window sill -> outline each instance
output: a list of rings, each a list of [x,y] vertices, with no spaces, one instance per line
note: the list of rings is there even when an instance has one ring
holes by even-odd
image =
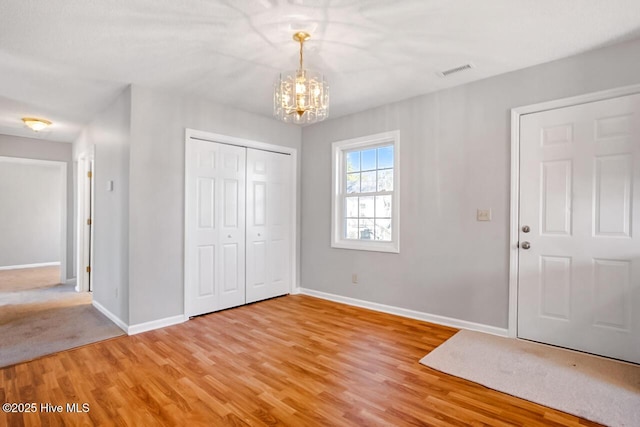
[[[335,241],[331,243],[331,248],[354,250],[377,252],[394,253],[399,253],[399,246],[397,242],[387,242],[363,241],[355,241],[341,240],[339,241]]]

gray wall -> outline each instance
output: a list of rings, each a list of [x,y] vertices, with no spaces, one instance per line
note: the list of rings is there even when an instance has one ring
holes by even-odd
[[[640,41],[626,43],[400,102],[303,128],[301,287],[489,325],[506,328],[508,315],[509,212],[510,176],[510,108],[617,87],[640,83]],[[330,248],[331,165],[330,156],[331,142],[395,129],[401,130],[401,254],[390,254],[334,249]],[[493,222],[475,221],[476,208],[492,208]],[[351,284],[351,273],[358,273],[359,285]]]
[[[0,159],[0,267],[53,262],[60,262],[61,238],[62,172],[58,165],[35,163],[18,159],[5,157]]]
[[[74,145],[74,152],[78,155],[95,145],[94,164],[94,209],[93,228],[94,234],[92,275],[93,299],[127,324],[129,320],[129,161],[130,137],[131,89],[127,88],[112,104],[99,114],[83,131]],[[106,185],[109,180],[113,181],[113,191],[106,191]]]
[[[132,89],[130,197],[130,324],[137,324],[182,314],[184,310],[183,264],[184,230],[184,176],[185,128],[189,128],[274,144],[300,148],[301,131],[298,127],[286,125],[271,119],[244,112],[193,97],[183,97],[134,85]]]
[[[75,277],[74,259],[75,235],[74,229],[73,186],[72,144],[32,138],[27,138],[0,134],[0,156],[14,157],[19,158],[45,160],[61,161],[67,163],[67,274],[67,278]],[[0,265],[16,265],[2,262],[2,258],[0,258]],[[4,202],[4,200],[0,200],[0,204]]]

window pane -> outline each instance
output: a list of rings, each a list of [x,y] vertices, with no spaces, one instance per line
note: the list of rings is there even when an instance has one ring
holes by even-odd
[[[350,239],[357,239],[359,238],[358,227],[358,220],[356,219],[346,219],[345,230],[345,238]]]
[[[347,174],[346,187],[347,194],[348,193],[356,193],[360,192],[360,173],[350,173],[352,174]]]
[[[362,172],[361,177],[361,193],[373,192],[377,191],[376,190],[376,171],[369,172]]]
[[[392,168],[393,166],[393,146],[389,146],[385,147],[377,148],[377,169]]]
[[[391,219],[375,219],[375,240],[387,241],[391,241]]]
[[[371,149],[367,150],[361,152],[362,169],[363,171],[368,170],[376,170],[376,149]]]
[[[374,218],[374,197],[359,197],[359,217]]]
[[[370,219],[360,219],[360,240],[374,240],[374,221]]]
[[[379,170],[378,173],[377,191],[393,191],[393,169],[387,169],[385,170]]]
[[[376,209],[375,218],[390,218],[392,213],[391,205],[392,203],[392,196],[388,195],[383,196],[376,196]]]
[[[360,171],[360,151],[356,151],[354,152],[350,152],[346,154],[346,162],[347,172],[355,172]]]
[[[357,218],[358,216],[358,203],[359,205],[358,197],[348,197],[346,198],[345,209],[345,213],[347,218]]]

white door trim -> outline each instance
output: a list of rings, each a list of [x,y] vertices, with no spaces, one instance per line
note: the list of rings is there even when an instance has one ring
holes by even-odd
[[[513,108],[511,112],[511,192],[510,215],[510,245],[509,304],[508,337],[517,337],[517,322],[518,262],[519,217],[519,197],[520,187],[519,183],[520,173],[519,167],[520,149],[520,119],[522,115],[593,102],[597,101],[640,93],[640,84],[586,94],[573,97]]]
[[[95,146],[90,146],[87,151],[79,154],[76,158],[76,243],[76,292],[89,292],[89,284],[87,280],[86,265],[86,250],[90,253],[89,265],[93,266],[93,235],[91,241],[87,242],[88,236],[86,232],[86,198],[91,186],[91,204],[90,211],[94,212],[94,203],[95,197],[94,178],[87,182],[86,174],[90,167],[91,161],[95,170]]]
[[[188,142],[191,138],[196,138],[208,141],[239,146],[243,147],[276,152],[291,155],[291,160],[293,164],[291,170],[291,206],[290,206],[292,218],[291,240],[292,246],[291,251],[293,258],[291,265],[291,284],[290,293],[296,293],[299,287],[297,280],[297,267],[298,263],[297,238],[298,223],[297,210],[297,176],[298,174],[297,149],[289,147],[272,144],[198,130],[187,128],[185,130],[185,149]],[[183,312],[186,316],[187,292],[187,268],[188,262],[186,249],[189,245],[186,219],[188,202],[186,199],[189,193],[185,178],[184,233],[183,276],[184,303]],[[186,174],[187,159],[185,155],[185,172]]]
[[[12,157],[0,156],[0,161],[15,163],[48,165],[53,166],[58,166],[61,174],[61,209],[60,213],[61,217],[60,253],[60,283],[65,284],[67,281],[67,239],[67,200],[67,162],[61,161],[46,160]]]

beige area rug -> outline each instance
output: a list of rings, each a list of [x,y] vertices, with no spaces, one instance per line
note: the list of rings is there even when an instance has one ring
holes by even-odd
[[[7,366],[57,352],[123,335],[123,331],[91,305],[91,296],[87,293],[76,293],[72,285],[59,285],[25,291],[0,293],[0,367]]]
[[[462,330],[423,358],[420,363],[442,372],[466,379],[505,393],[610,426],[640,427],[640,366],[526,341],[506,338],[475,332]]]

